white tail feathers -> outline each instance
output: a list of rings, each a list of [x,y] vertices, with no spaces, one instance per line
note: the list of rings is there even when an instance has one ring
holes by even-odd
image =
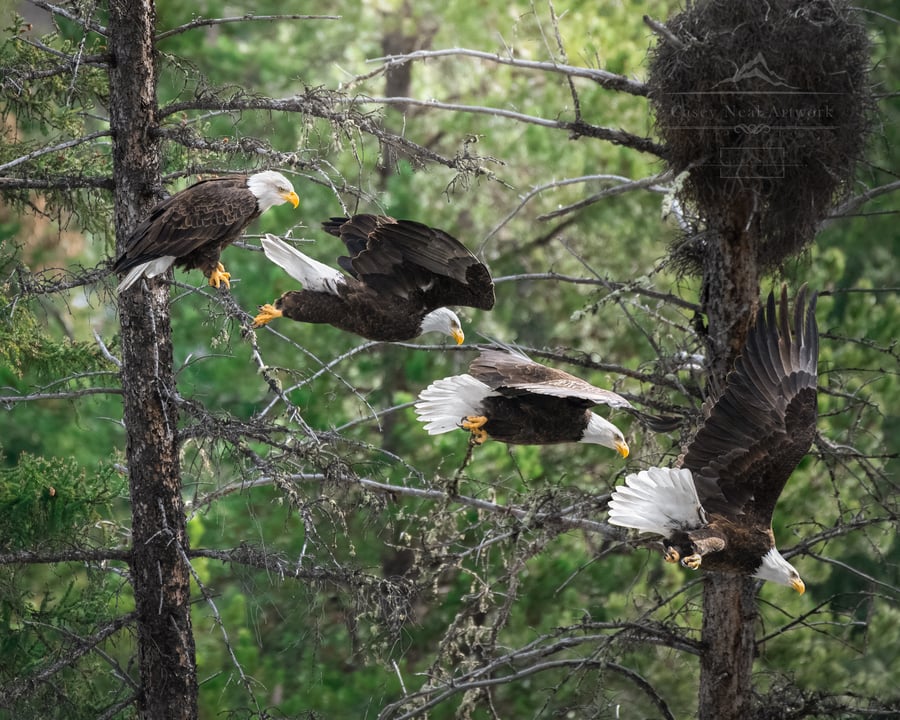
[[[292,277],[303,285],[305,289],[337,295],[339,286],[345,283],[345,276],[338,270],[313,259],[300,252],[272,234],[266,234],[262,239],[262,246],[267,258],[282,268]]]
[[[432,435],[448,432],[460,427],[460,422],[464,417],[481,414],[480,404],[483,398],[492,393],[488,386],[467,374],[442,378],[432,383],[420,393],[414,408],[418,419],[425,424],[425,430]]]
[[[625,485],[616,488],[609,503],[609,524],[632,528],[644,532],[667,536],[674,530],[694,529],[706,524],[706,514],[700,503],[690,469],[653,468],[626,476]]]
[[[117,287],[117,293],[122,293],[132,286],[140,277],[144,276],[150,278],[154,277],[167,271],[176,260],[176,256],[162,256],[136,266],[129,271]]]

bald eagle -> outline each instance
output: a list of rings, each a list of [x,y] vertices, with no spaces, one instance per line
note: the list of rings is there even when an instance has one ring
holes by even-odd
[[[296,208],[300,201],[290,182],[280,172],[264,171],[249,176],[237,175],[202,180],[160,202],[136,228],[126,242],[124,249],[113,265],[113,272],[127,272],[116,290],[123,293],[142,276],[152,278],[167,271],[173,264],[184,269],[200,269],[208,279],[211,286],[218,288],[221,282],[230,288],[230,275],[219,260],[222,250],[238,238],[249,223],[271,207],[289,202]]]
[[[300,322],[326,323],[369,339],[381,341],[405,341],[430,331],[443,332],[462,344],[464,336],[458,316],[445,305],[460,305],[489,310],[494,306],[494,286],[488,269],[457,240],[445,232],[417,222],[361,213],[349,218],[333,218],[322,224],[326,231],[341,238],[351,255],[338,257],[338,263],[349,275],[306,256],[273,235],[266,235],[262,243],[266,256],[304,286],[303,290],[286,292],[272,304],[262,305],[253,325],[259,327],[281,316]]]
[[[459,428],[471,431],[475,443],[481,444],[489,437],[510,444],[553,444],[569,442],[595,443],[608,447],[627,457],[629,449],[620,429],[588,409],[600,403],[619,409],[634,409],[627,400],[614,392],[598,388],[565,372],[539,364],[513,349],[484,349],[470,365],[469,373],[445,378],[434,382],[419,394],[415,412],[429,434],[440,434]]]
[[[743,574],[787,585],[802,593],[806,589],[796,569],[777,550],[771,526],[774,507],[791,473],[811,446],[816,430],[818,333],[815,316],[816,295],[806,304],[806,286],[802,287],[796,299],[792,321],[788,309],[787,289],[783,286],[778,314],[773,293],[750,330],[744,348],[726,382],[726,386],[684,454],[679,468],[652,468],[626,477],[625,485],[615,489],[609,504],[609,523],[663,536],[664,559],[691,568]]]

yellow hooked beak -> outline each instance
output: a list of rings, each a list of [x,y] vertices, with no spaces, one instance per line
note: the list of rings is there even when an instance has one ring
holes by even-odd
[[[287,202],[290,202],[294,208],[297,208],[299,204],[299,197],[295,191],[291,191],[280,196]]]
[[[791,587],[800,594],[803,594],[805,591],[805,584],[802,579],[798,577],[791,581]]]
[[[452,328],[450,332],[452,336],[458,345],[462,344],[465,338],[463,330],[460,328]]]
[[[624,440],[617,440],[614,442],[616,451],[620,453],[623,458],[627,458],[629,454],[629,448],[627,444]]]

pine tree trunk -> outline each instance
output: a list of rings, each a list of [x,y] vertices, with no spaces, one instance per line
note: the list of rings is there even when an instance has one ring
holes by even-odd
[[[122,349],[122,382],[132,509],[132,548],[131,577],[138,615],[137,632],[141,689],[138,704],[140,718],[190,719],[198,717],[195,652],[190,615],[190,578],[185,552],[188,547],[182,498],[177,430],[177,413],[167,286],[154,280],[145,291],[134,288],[119,300]],[[110,122],[114,135],[114,172],[117,239],[119,247],[155,202],[153,191],[159,182],[160,153],[156,130],[156,69],[153,41],[156,13],[152,0],[119,0],[110,3],[109,46],[114,61],[110,74]]]
[[[743,577],[708,572],[704,584],[702,637],[703,647],[700,659],[699,720],[742,720],[750,716],[752,692],[752,670],[755,651],[755,632],[757,617],[755,581]],[[722,229],[717,242],[710,242],[704,265],[702,296],[703,308],[707,317],[707,350],[710,392],[719,393],[742,348],[757,307],[759,295],[759,271],[756,258],[756,237],[748,227],[747,217],[754,206],[731,208],[731,220]]]

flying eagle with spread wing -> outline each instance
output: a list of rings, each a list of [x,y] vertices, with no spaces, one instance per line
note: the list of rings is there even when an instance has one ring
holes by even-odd
[[[489,310],[494,306],[494,285],[488,268],[456,239],[444,231],[413,221],[361,213],[351,217],[337,217],[323,223],[323,228],[343,241],[350,254],[336,260],[345,273],[307,256],[274,235],[267,234],[262,243],[266,256],[303,285],[303,289],[287,291],[272,304],[262,305],[253,325],[259,327],[279,317],[307,323],[325,323],[371,340],[384,341],[406,341],[426,332],[442,332],[462,344],[464,336],[459,318],[448,306],[457,305]]]
[[[771,293],[765,307],[761,307],[741,353],[726,380],[726,386],[684,454],[679,468],[652,468],[626,476],[625,485],[616,488],[609,503],[609,523],[662,536],[665,560],[690,568],[743,574],[789,586],[801,593],[806,589],[796,569],[777,550],[771,524],[775,505],[790,475],[810,448],[816,433],[818,333],[815,315],[816,294],[807,301],[807,288],[803,286],[796,297],[792,316],[789,312],[787,290],[783,286],[779,304]]]
[[[599,388],[566,372],[537,363],[518,351],[505,347],[484,349],[470,365],[469,373],[436,380],[421,392],[415,405],[415,412],[429,434],[440,434],[459,428],[470,431],[476,443],[481,444],[490,438],[510,444],[534,444],[541,445],[574,442],[599,444],[615,450],[625,458],[630,451],[621,430],[589,408],[603,404],[612,408],[634,411],[628,400],[612,391]]]

